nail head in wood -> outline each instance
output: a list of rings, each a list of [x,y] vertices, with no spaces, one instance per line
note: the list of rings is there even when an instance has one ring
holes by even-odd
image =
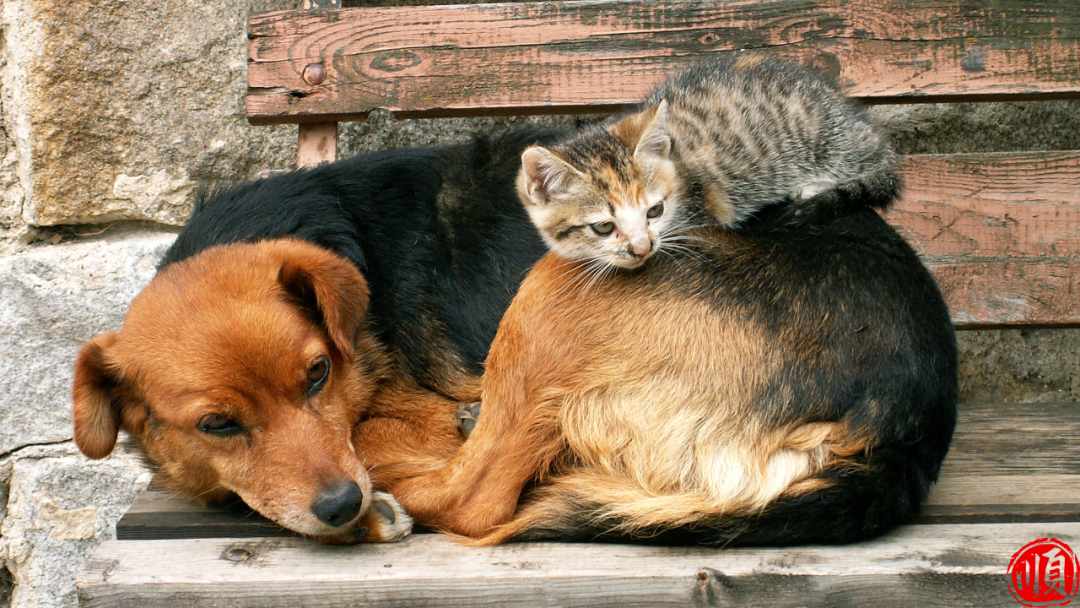
[[[253,558],[255,556],[248,550],[241,547],[231,547],[225,551],[222,555],[223,558],[229,561],[240,562],[246,561]]]
[[[325,80],[326,72],[325,67],[319,63],[313,63],[306,66],[303,71],[302,76],[303,80],[308,84],[312,86],[320,85]]]

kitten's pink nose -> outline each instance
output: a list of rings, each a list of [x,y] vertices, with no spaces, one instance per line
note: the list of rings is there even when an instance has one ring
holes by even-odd
[[[631,239],[629,243],[632,253],[639,257],[643,257],[650,253],[652,248],[652,243],[650,238],[646,235],[642,235]]]

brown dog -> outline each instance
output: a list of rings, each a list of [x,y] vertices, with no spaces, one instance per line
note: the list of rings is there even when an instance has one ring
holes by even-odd
[[[481,367],[500,318],[527,270],[546,250],[512,189],[522,149],[546,136],[532,129],[455,146],[381,152],[220,190],[197,202],[194,216],[167,253],[157,276],[132,304],[121,330],[91,339],[78,356],[73,393],[76,444],[94,459],[110,454],[121,428],[135,438],[171,489],[205,503],[237,495],[263,515],[288,528],[328,542],[393,540],[409,532],[409,519],[383,490],[402,478],[436,469],[454,454],[462,439],[453,419],[458,402],[478,400]]]
[[[392,380],[389,359],[365,326],[369,289],[359,272],[343,258],[303,241],[275,240],[218,247],[164,270],[133,302],[121,331],[98,336],[85,346],[77,361],[74,395],[75,441],[89,457],[103,457],[112,450],[120,427],[137,439],[175,492],[210,502],[236,494],[257,511],[292,530],[327,541],[394,540],[408,533],[411,522],[390,496],[374,491],[363,455],[375,455],[368,463],[407,461],[420,468],[452,455],[458,443],[452,417],[456,402]],[[353,429],[361,419],[385,413],[401,417],[367,425],[363,443],[353,441]]]
[[[762,219],[738,231],[700,230],[693,236],[694,248],[652,258],[639,269],[592,280],[588,264],[565,261],[551,253],[534,267],[502,321],[483,377],[483,412],[472,434],[448,467],[398,483],[393,492],[414,518],[488,543],[534,539],[610,539],[724,545],[852,542],[877,535],[916,513],[937,476],[956,422],[957,352],[949,314],[934,281],[908,245],[875,212],[867,211],[805,228]]]

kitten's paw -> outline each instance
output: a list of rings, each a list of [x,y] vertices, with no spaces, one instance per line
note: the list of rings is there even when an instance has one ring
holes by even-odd
[[[471,403],[463,403],[458,405],[455,417],[456,424],[466,439],[469,437],[474,429],[481,410],[482,402],[475,402]]]
[[[375,492],[373,496],[371,506],[363,517],[360,524],[353,532],[353,537],[357,540],[363,542],[396,542],[410,534],[412,529],[412,519],[392,495],[382,492]]]

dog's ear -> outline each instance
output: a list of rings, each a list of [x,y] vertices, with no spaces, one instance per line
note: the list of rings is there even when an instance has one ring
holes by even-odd
[[[286,260],[279,271],[279,280],[285,291],[297,301],[314,320],[322,326],[335,346],[342,354],[351,359],[355,356],[355,340],[366,319],[369,299],[369,289],[362,275],[350,262],[326,252],[324,255],[299,255]]]
[[[106,353],[116,342],[118,334],[113,331],[95,337],[83,346],[76,360],[73,391],[74,440],[79,449],[87,456],[94,459],[104,458],[114,449],[121,423],[120,406],[115,401],[120,379],[107,362]]]

